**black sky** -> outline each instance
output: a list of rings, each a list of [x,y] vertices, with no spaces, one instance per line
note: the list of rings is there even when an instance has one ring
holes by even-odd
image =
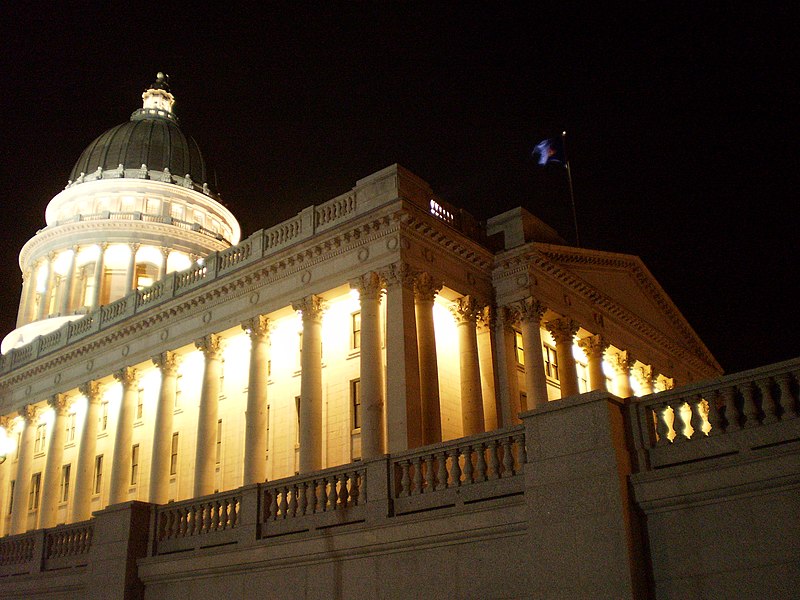
[[[571,216],[564,173],[537,167],[528,154],[537,141],[567,129],[582,246],[640,255],[727,372],[753,367],[799,355],[796,312],[797,258],[798,129],[790,121],[800,105],[797,82],[798,43],[791,3],[686,3],[674,4],[627,3],[603,10],[549,3],[274,3],[210,8],[164,3],[139,6],[111,2],[73,6],[3,3],[0,13],[0,72],[2,115],[0,134],[0,188],[7,231],[4,242],[0,317],[3,333],[13,328],[22,280],[16,262],[20,246],[44,225],[45,204],[62,188],[80,151],[101,132],[126,120],[159,69],[169,73],[183,129],[197,139],[210,168],[216,170],[220,191],[247,235],[348,190],[360,178],[397,161],[428,181],[441,196],[482,219],[522,204],[572,240]]]

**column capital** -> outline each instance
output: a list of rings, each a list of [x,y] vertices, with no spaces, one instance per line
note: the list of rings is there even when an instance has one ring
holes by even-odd
[[[451,312],[454,316],[458,324],[470,323],[475,324],[483,309],[483,304],[472,296],[466,295],[455,300],[453,304],[449,307]]]
[[[95,380],[91,380],[79,386],[80,393],[86,397],[87,401],[91,404],[99,404],[101,395],[101,387],[99,382]]]
[[[533,297],[529,297],[513,303],[509,306],[514,312],[515,319],[519,321],[528,321],[533,323],[539,325],[544,314],[548,308],[542,302]]]
[[[71,403],[66,394],[60,393],[56,393],[47,400],[48,404],[55,412],[59,416],[66,415],[71,405]]]
[[[268,338],[271,328],[271,320],[264,315],[259,314],[245,321],[241,325],[242,329],[247,333],[252,341]]]
[[[168,258],[168,257],[171,252],[171,248],[161,246],[159,249],[162,255],[165,259]],[[196,261],[198,257],[197,255],[191,255],[193,261]]]
[[[596,356],[601,359],[610,344],[606,341],[605,337],[600,334],[595,335],[591,335],[578,340],[578,346],[586,352],[587,357]]]
[[[409,289],[413,289],[414,283],[415,272],[411,266],[404,262],[400,261],[389,265],[382,275],[385,280],[387,287],[401,286]]]
[[[132,367],[124,367],[113,374],[114,378],[122,384],[124,388],[129,388],[135,386],[138,382],[139,379],[137,370]]]
[[[572,345],[573,339],[579,328],[579,324],[575,321],[566,317],[563,317],[546,322],[546,327],[553,337],[557,345],[558,344],[566,343]]]
[[[176,373],[178,365],[178,355],[173,351],[165,351],[151,358],[152,362],[158,367],[163,375],[173,375]]]
[[[477,324],[480,331],[484,328],[492,329],[496,325],[498,314],[498,309],[492,305],[485,305],[478,315]]]
[[[437,294],[441,289],[443,285],[441,281],[433,278],[429,273],[423,271],[416,274],[414,281],[415,300],[422,302],[432,302]]]
[[[652,387],[656,379],[656,374],[652,365],[643,364],[637,368],[632,369],[632,374],[639,383],[645,386]]]
[[[669,390],[674,388],[674,379],[663,375],[658,375],[656,382],[659,388],[664,391]]]
[[[321,320],[322,314],[325,308],[325,304],[322,298],[316,295],[310,295],[292,303],[292,307],[293,309],[302,313],[302,318],[304,321],[308,320],[317,321]]]
[[[102,254],[109,246],[109,242],[100,242],[96,244],[100,249]]]
[[[629,374],[636,361],[635,357],[631,353],[630,351],[620,351],[611,354],[611,363],[614,369],[619,373]]]
[[[128,244],[133,253],[136,253],[141,246],[141,244],[137,242],[132,242]]]
[[[379,299],[381,295],[384,283],[383,279],[379,273],[372,271],[350,281],[350,287],[357,290],[361,298]]]
[[[25,423],[27,425],[33,424],[35,422],[38,415],[38,409],[32,404],[27,404],[20,408],[18,413]]]
[[[207,359],[212,358],[217,358],[222,348],[222,342],[220,336],[216,334],[210,334],[194,341],[195,346],[204,354]]]

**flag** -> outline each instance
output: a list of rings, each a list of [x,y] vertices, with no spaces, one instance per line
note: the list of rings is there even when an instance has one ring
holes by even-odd
[[[537,159],[538,164],[542,165],[546,165],[550,163],[562,164],[566,163],[565,159],[564,148],[561,138],[549,138],[543,140],[537,144],[531,154],[533,158]]]

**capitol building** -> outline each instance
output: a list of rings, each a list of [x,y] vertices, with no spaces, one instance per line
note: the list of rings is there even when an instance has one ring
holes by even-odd
[[[482,221],[438,196],[425,181],[397,164],[363,177],[342,194],[243,238],[236,216],[220,201],[196,142],[180,126],[168,77],[160,73],[128,120],[97,137],[77,159],[65,188],[47,203],[44,226],[19,251],[23,279],[16,328],[3,338],[0,377],[0,597],[7,598],[483,598],[791,598],[799,587],[800,487],[799,359],[727,376],[638,256],[574,247],[522,206]]]

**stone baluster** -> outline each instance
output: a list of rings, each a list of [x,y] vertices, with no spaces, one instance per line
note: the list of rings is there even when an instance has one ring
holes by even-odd
[[[423,480],[422,466],[423,462],[421,457],[417,457],[414,461],[413,490],[415,494],[419,494],[422,490]]]
[[[680,400],[670,402],[669,405],[673,412],[673,422],[672,427],[674,434],[673,443],[682,443],[687,441],[687,437],[685,432],[686,426],[682,413],[682,408],[685,403],[684,399],[678,399]]]
[[[657,440],[655,444],[657,446],[665,446],[670,444],[669,436],[670,428],[666,417],[669,406],[666,403],[662,405],[658,405],[653,408],[653,413],[656,418],[656,428]]]
[[[425,491],[430,492],[435,490],[436,480],[436,472],[434,468],[434,454],[429,454],[425,456]]]
[[[268,382],[269,336],[270,322],[264,315],[257,315],[241,325],[250,337],[251,347],[249,366],[245,434],[245,445],[243,479],[244,485],[265,481],[267,476],[268,420],[268,403],[267,394]]]
[[[749,382],[747,382],[740,385],[739,389],[742,395],[743,401],[742,408],[742,412],[744,419],[744,428],[751,428],[759,425],[758,416],[758,407],[756,406],[754,392],[755,392],[753,384]]]
[[[136,369],[128,366],[113,374],[115,378],[122,384],[122,395],[114,443],[114,448],[109,499],[109,504],[116,504],[127,500],[130,481],[130,470],[132,454],[132,442],[133,426],[138,398],[138,375]]]
[[[301,386],[299,419],[300,423],[299,440],[300,445],[299,472],[304,474],[322,469],[322,371],[321,367],[322,355],[321,326],[324,307],[321,297],[310,295],[292,304],[295,311],[301,311],[303,331],[303,342],[301,360]]]
[[[576,322],[566,317],[547,322],[546,326],[556,343],[556,352],[559,365],[559,378],[562,398],[577,395],[579,390],[576,364],[572,352],[574,337],[580,327]]]
[[[28,498],[31,482],[31,473],[34,447],[34,437],[38,420],[38,412],[35,406],[27,403],[20,411],[20,416],[23,421],[23,429],[19,443],[16,479],[13,497],[13,507],[11,515],[10,531],[12,535],[24,533],[28,528]]]
[[[489,479],[498,479],[500,476],[500,466],[498,452],[498,443],[495,439],[488,443],[489,465],[491,471]]]
[[[486,445],[483,443],[479,443],[476,447],[476,461],[474,477],[474,482],[482,482],[487,480],[487,466],[485,454],[486,452]]]
[[[711,428],[709,432],[709,436],[715,436],[723,433],[722,422],[722,417],[719,410],[719,400],[720,396],[718,390],[713,390],[708,393],[706,400],[708,404],[708,418]]]
[[[703,411],[703,398],[699,394],[689,400],[689,405],[691,410],[690,425],[693,430],[690,439],[694,440],[706,437],[706,433],[702,430],[706,420]]]
[[[459,339],[458,350],[459,354],[461,403],[462,407],[462,436],[469,436],[485,431],[485,423],[478,351],[476,322],[478,315],[482,312],[483,306],[472,297],[466,295],[456,300],[451,310],[456,320]]]
[[[788,373],[783,373],[776,376],[775,378],[780,394],[780,402],[783,412],[782,419],[798,417],[798,412],[792,392],[792,376]]]
[[[448,488],[447,454],[443,451],[436,454],[438,464],[437,481],[436,490],[442,490]]]
[[[44,476],[39,524],[40,528],[51,528],[58,524],[58,500],[66,431],[66,420],[70,404],[65,394],[56,394],[49,399],[48,403],[53,410],[55,418],[50,432]]]
[[[215,468],[216,464],[215,457],[217,430],[219,394],[221,367],[221,339],[218,335],[210,334],[196,341],[195,346],[204,354],[205,364],[202,381],[198,417],[195,467],[194,496],[198,497],[210,494],[214,492]]]
[[[514,475],[514,461],[512,444],[513,446],[513,439],[510,437],[504,437],[501,442],[503,450],[503,468],[502,477],[509,477]]]
[[[721,394],[723,398],[725,410],[726,432],[735,431],[740,429],[740,418],[738,409],[736,405],[736,388],[732,386],[721,389]]]
[[[416,318],[418,344],[422,422],[423,444],[440,443],[442,438],[438,368],[433,312],[434,298],[443,285],[429,274],[424,272],[418,274],[414,283]]]
[[[589,336],[579,340],[578,344],[580,348],[584,350],[588,361],[588,381],[589,391],[601,390],[606,391],[606,378],[603,369],[603,361],[605,353],[609,345],[602,335],[598,334]]]
[[[462,471],[464,479],[464,483],[467,484],[473,483],[474,469],[472,459],[472,455],[473,447],[468,444],[464,453],[464,465]]]
[[[162,504],[167,502],[169,498],[169,475],[173,426],[173,419],[177,387],[177,374],[178,364],[177,355],[173,352],[168,351],[152,358],[152,362],[159,368],[161,375],[161,381],[155,418],[152,446],[152,456],[150,473],[149,502],[156,504]]]
[[[99,421],[101,390],[99,382],[91,380],[79,388],[80,393],[86,398],[87,404],[84,422],[81,433],[72,510],[72,522],[87,520],[91,515],[91,501],[96,451],[96,444]]]
[[[761,394],[761,407],[764,414],[763,424],[768,424],[778,422],[778,410],[772,390],[772,381],[769,377],[755,382]]]
[[[409,472],[410,472],[411,460],[405,460],[400,463],[401,472],[400,483],[400,490],[402,496],[407,496],[411,495],[411,483]]]

